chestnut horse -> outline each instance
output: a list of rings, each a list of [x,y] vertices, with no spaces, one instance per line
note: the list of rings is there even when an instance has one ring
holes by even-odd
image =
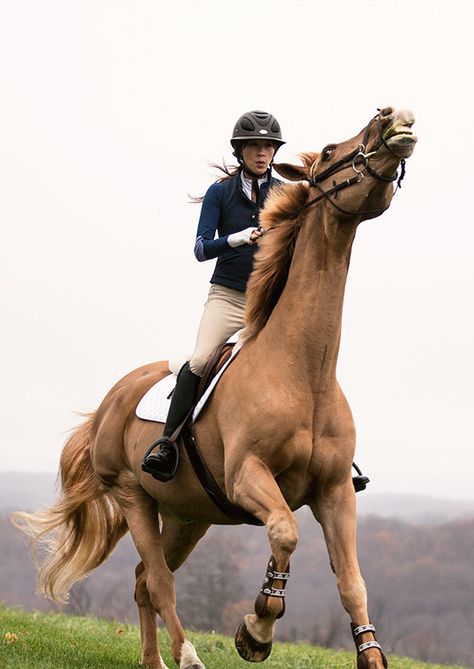
[[[266,528],[272,555],[254,612],[246,615],[235,637],[240,655],[250,661],[261,661],[269,655],[276,621],[284,612],[284,587],[289,574],[289,561],[297,543],[297,527],[293,511],[307,504],[322,527],[343,606],[350,617],[359,668],[381,669],[387,664],[369,619],[366,590],[356,555],[356,506],[351,470],[355,446],[355,430],[350,408],[336,380],[344,292],[353,240],[360,221],[380,215],[391,203],[398,166],[412,153],[417,138],[412,133],[413,113],[388,107],[381,110],[354,139],[326,146],[321,153],[302,154],[303,166],[280,164],[275,169],[292,182],[273,190],[260,218],[265,230],[248,288],[248,302],[242,348],[222,377],[193,429],[211,472],[229,500],[257,518]],[[140,615],[143,665],[164,669],[157,641],[156,612],[162,617],[170,636],[173,659],[181,669],[204,669],[177,616],[173,572],[181,566],[211,524],[236,523],[215,506],[201,486],[184,451],[176,478],[164,485],[141,470],[141,460],[150,443],[159,437],[163,426],[135,417],[136,405],[151,385],[170,373],[166,362],[156,362],[129,373],[111,389],[97,411],[71,435],[63,450],[60,465],[62,495],[51,509],[35,514],[16,513],[15,522],[36,541],[44,541],[50,552],[39,572],[39,590],[59,602],[65,598],[71,586],[104,561],[129,529],[141,559],[136,569],[135,597]]]

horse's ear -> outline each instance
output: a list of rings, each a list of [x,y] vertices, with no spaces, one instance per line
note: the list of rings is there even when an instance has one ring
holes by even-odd
[[[309,175],[309,170],[307,166],[294,165],[287,163],[274,163],[273,167],[278,174],[283,177],[291,181],[301,181],[306,179]]]
[[[315,152],[306,152],[299,154],[299,156],[305,165],[301,166],[287,163],[279,163],[272,165],[278,174],[291,181],[298,181],[307,180],[310,175],[310,171],[311,167],[319,157],[319,154]]]

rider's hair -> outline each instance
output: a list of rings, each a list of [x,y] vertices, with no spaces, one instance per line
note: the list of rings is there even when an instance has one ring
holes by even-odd
[[[221,183],[233,177],[241,171],[242,167],[235,165],[228,165],[224,162],[222,166],[215,163],[209,163],[210,167],[218,170],[224,174],[216,179],[214,183]],[[188,194],[191,203],[202,203],[204,196],[193,196]]]

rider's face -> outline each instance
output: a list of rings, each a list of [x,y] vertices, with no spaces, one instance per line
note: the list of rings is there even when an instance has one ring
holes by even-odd
[[[259,175],[263,175],[267,171],[275,153],[275,146],[272,141],[263,139],[249,140],[244,146],[242,150],[242,156],[245,166],[252,172]]]

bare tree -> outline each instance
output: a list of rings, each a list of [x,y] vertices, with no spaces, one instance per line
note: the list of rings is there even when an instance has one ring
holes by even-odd
[[[206,538],[180,571],[177,581],[178,601],[181,616],[185,625],[189,625],[200,630],[223,631],[223,613],[227,605],[242,600],[242,582],[239,558],[241,550],[240,546],[217,532]]]
[[[72,615],[84,615],[90,613],[91,609],[91,597],[87,581],[82,581],[75,584],[71,590],[69,601],[65,608],[65,612]]]

